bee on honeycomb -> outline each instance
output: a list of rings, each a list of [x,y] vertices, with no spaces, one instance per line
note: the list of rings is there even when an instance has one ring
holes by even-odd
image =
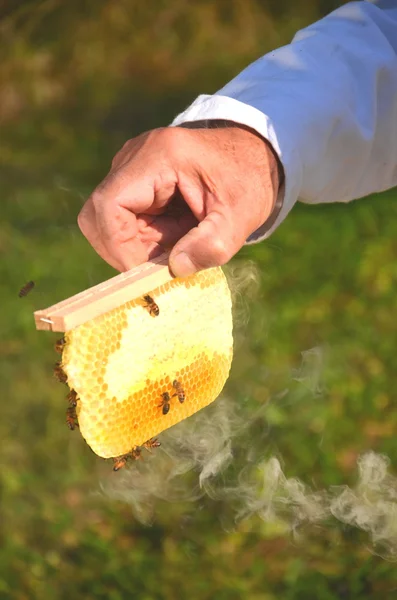
[[[150,452],[152,448],[157,448],[161,446],[161,443],[156,439],[151,439],[142,444],[143,448],[144,448]]]
[[[69,405],[72,407],[76,407],[77,405],[77,393],[74,391],[76,390],[71,390],[67,396],[67,400],[69,401]]]
[[[78,423],[76,411],[74,406],[69,406],[66,412],[66,422],[70,430],[74,430],[77,426],[78,428]]]
[[[57,362],[55,365],[54,370],[53,369],[54,376],[57,380],[58,382],[62,383],[66,383],[67,381],[67,375],[64,370],[61,364],[61,362]]]
[[[55,351],[59,354],[62,354],[64,347],[66,342],[65,337],[61,337],[63,338],[58,339],[55,344],[54,347]]]
[[[173,397],[177,396],[180,403],[183,403],[185,400],[185,393],[181,383],[178,380],[174,380],[173,383],[173,387],[176,391],[175,395],[174,393],[173,396]]]
[[[153,316],[158,316],[160,312],[158,305],[156,303],[151,296],[147,294],[143,297],[146,303],[145,308],[147,308],[150,315]]]
[[[141,458],[141,448],[137,446],[134,448],[128,453],[124,455],[118,457],[114,457],[113,459],[114,463],[113,470],[117,471],[124,467],[129,459],[137,460]]]
[[[162,400],[160,405],[158,405],[158,407],[162,407],[162,414],[164,415],[168,414],[168,413],[170,409],[170,404],[171,398],[169,393],[164,391],[161,395]]]

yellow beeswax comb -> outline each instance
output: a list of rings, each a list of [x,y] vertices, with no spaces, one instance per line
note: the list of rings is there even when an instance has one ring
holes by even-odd
[[[214,401],[220,393],[229,374],[233,351],[231,294],[222,268],[212,268],[186,278],[163,277],[164,283],[142,292],[142,278],[139,285],[130,284],[130,300],[78,325],[65,333],[61,366],[67,377],[67,383],[76,394],[77,403],[76,412],[81,433],[94,452],[104,458],[122,456]],[[37,321],[43,313],[51,316],[51,309],[34,314]],[[68,305],[77,306],[75,300]]]

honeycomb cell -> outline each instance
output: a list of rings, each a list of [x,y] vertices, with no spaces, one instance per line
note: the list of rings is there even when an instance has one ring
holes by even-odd
[[[143,306],[142,299],[137,298],[67,333],[62,359],[70,388],[75,390],[79,398],[78,416],[81,433],[94,452],[105,458],[122,455],[209,404],[219,395],[229,374],[233,351],[231,298],[225,276],[220,268],[207,270],[185,279],[176,279],[149,292],[160,308],[160,314],[154,318]],[[183,386],[186,401],[180,403],[172,384],[175,379]],[[165,391],[169,393],[169,412],[164,416],[162,409],[162,395]]]

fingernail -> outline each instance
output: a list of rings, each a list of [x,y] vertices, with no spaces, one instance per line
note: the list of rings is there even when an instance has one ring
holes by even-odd
[[[175,276],[182,277],[186,277],[195,273],[197,270],[193,263],[189,257],[185,252],[180,252],[176,255],[170,257],[170,266],[171,270]]]

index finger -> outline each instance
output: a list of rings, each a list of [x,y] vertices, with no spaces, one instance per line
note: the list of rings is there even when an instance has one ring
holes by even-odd
[[[174,195],[176,187],[175,179],[171,174],[167,177],[165,173],[158,173],[154,176],[141,173],[130,163],[110,173],[91,195],[79,215],[78,222],[81,230],[91,244],[101,257],[114,267],[120,270],[128,269],[147,260],[152,256],[161,252],[162,249],[155,239],[140,239],[145,220],[138,217],[145,215],[158,215],[164,212],[166,205]]]

